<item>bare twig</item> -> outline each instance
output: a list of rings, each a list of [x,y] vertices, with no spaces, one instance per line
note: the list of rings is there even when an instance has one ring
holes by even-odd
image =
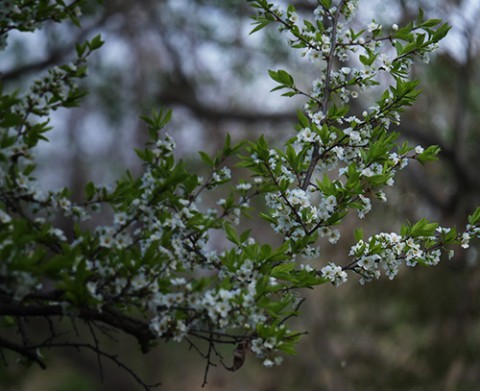
[[[46,365],[39,356],[36,351],[36,347],[30,346],[25,346],[14,343],[0,336],[0,348],[2,348],[13,351],[26,358],[38,364],[42,369],[47,369]]]
[[[56,343],[45,345],[39,344],[41,345],[32,346],[31,349],[52,348],[73,348],[79,350],[83,349],[90,350],[99,355],[108,359],[124,370],[131,375],[140,386],[146,391],[150,391],[151,389],[159,387],[162,383],[149,384],[145,383],[137,373],[131,368],[118,359],[116,355],[110,354],[102,350],[98,347],[94,345],[87,343],[73,343],[66,342],[62,343]]]

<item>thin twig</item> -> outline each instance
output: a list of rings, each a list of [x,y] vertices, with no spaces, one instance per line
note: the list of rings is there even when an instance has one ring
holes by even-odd
[[[213,350],[213,347],[214,343],[212,340],[213,336],[209,341],[209,345],[207,353],[205,358],[206,358],[207,361],[204,373],[204,376],[202,384],[202,389],[207,384],[207,380],[208,372],[210,368],[210,366],[216,366],[211,360],[211,354]]]
[[[110,360],[131,375],[135,380],[145,391],[149,391],[154,388],[159,387],[162,383],[149,384],[145,383],[135,371],[118,359],[116,355],[110,354],[89,343],[72,343],[66,342],[64,343],[57,343],[46,345],[39,344],[41,345],[32,346],[31,349],[50,348],[73,348],[78,350],[83,349],[91,350],[97,354],[102,356]]]
[[[42,369],[47,369],[46,365],[38,355],[36,352],[36,347],[30,346],[24,346],[17,344],[5,339],[0,336],[0,347],[13,351],[26,358],[38,364]]]
[[[99,342],[92,326],[92,322],[86,321],[87,324],[91,334],[94,341],[95,348],[97,349],[97,361],[99,369],[100,378],[103,384],[104,381],[104,377],[103,366],[101,359],[101,355],[99,353]]]

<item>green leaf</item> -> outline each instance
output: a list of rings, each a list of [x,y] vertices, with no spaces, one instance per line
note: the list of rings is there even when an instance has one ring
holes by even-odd
[[[401,28],[394,32],[393,37],[397,39],[400,39],[406,41],[410,41],[412,40],[414,36],[411,32],[413,28],[413,23],[409,23],[409,24]],[[397,55],[399,53],[398,49],[397,51]]]
[[[212,158],[205,152],[201,151],[198,152],[203,162],[205,162],[208,166],[213,167],[214,167],[214,162]]]
[[[306,128],[310,126],[310,122],[308,118],[302,111],[298,110],[297,111],[297,115],[299,120],[299,124],[303,127],[301,128]]]
[[[22,117],[18,114],[10,112],[2,112],[2,117],[0,121],[0,127],[4,128],[15,127],[23,124],[24,121]]]
[[[280,344],[278,347],[278,349],[289,355],[294,355],[297,353],[295,347],[297,346],[297,342],[290,342],[286,343],[287,342]]]
[[[291,87],[294,85],[294,81],[292,77],[289,73],[284,70],[279,69],[281,70],[276,71],[270,70],[268,72],[271,78],[275,81],[287,87]]]
[[[101,35],[97,35],[90,41],[88,45],[90,49],[92,51],[97,49],[101,47],[104,43],[101,38]]]
[[[234,228],[229,223],[225,223],[224,225],[225,231],[226,236],[228,240],[235,244],[240,245],[242,242],[238,236],[238,235]]]
[[[469,215],[468,220],[468,222],[472,225],[478,225],[478,224],[480,221],[480,207],[478,207],[472,215]]]
[[[429,19],[421,24],[421,27],[427,28],[436,26],[442,22],[442,19]]]
[[[87,49],[89,43],[85,42],[81,44],[77,44],[75,48],[78,57],[83,57]]]
[[[85,187],[85,192],[87,199],[87,200],[91,200],[93,197],[96,191],[96,189],[95,185],[91,182],[89,182]]]
[[[425,219],[420,219],[416,224],[411,227],[410,235],[415,237],[424,236],[432,236],[439,224],[435,223],[430,223]]]
[[[422,24],[424,21],[424,12],[422,8],[419,8],[417,17],[416,21],[416,25],[422,25]]]
[[[320,4],[327,9],[330,9],[332,5],[332,0],[320,0]]]
[[[247,230],[241,233],[240,237],[240,241],[243,243],[247,241],[247,240],[250,236],[251,232],[250,228],[249,230]]]
[[[447,23],[446,23],[441,26],[441,27],[437,29],[432,38],[433,42],[437,42],[444,38],[448,33],[451,28]]]
[[[438,154],[441,150],[439,146],[433,145],[424,150],[424,151],[416,156],[416,159],[422,164],[423,164],[429,161],[434,161],[438,159]]]
[[[262,21],[258,21],[253,23],[253,25],[257,25],[249,32],[250,35],[261,30],[270,24],[273,21],[266,19],[262,19]]]
[[[266,260],[268,261],[275,262],[282,261],[287,259],[290,257],[286,254],[290,249],[290,245],[288,242],[284,242],[281,246],[276,249]]]
[[[361,240],[363,240],[364,234],[363,235],[363,230],[360,228],[356,228],[355,231],[354,236],[356,241],[359,242]]]
[[[284,263],[274,267],[271,272],[271,276],[282,280],[291,281],[292,277],[290,273],[295,267],[295,263],[291,262],[289,263]]]

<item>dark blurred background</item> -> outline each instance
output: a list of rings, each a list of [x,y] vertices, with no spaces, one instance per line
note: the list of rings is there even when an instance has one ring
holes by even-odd
[[[81,29],[68,25],[51,24],[34,34],[10,34],[9,47],[0,59],[3,83],[6,90],[25,87],[36,75],[73,57],[75,43],[101,33],[107,44],[89,60],[90,77],[84,82],[90,93],[79,109],[55,112],[50,142],[39,149],[39,179],[44,188],[70,186],[78,198],[89,180],[112,184],[127,168],[137,174],[142,170],[133,150],[146,142],[146,130],[138,116],[160,107],[173,108],[174,116],[168,131],[177,139],[178,155],[193,166],[198,162],[197,150],[215,151],[229,131],[235,139],[257,137],[262,133],[272,141],[289,137],[297,110],[304,102],[268,92],[275,85],[267,78],[267,69],[287,68],[299,84],[307,87],[317,72],[308,60],[291,51],[273,28],[250,36],[252,11],[245,0],[105,0],[101,6],[94,2],[83,12]],[[210,370],[208,390],[473,390],[480,389],[480,267],[475,246],[436,267],[404,270],[394,281],[379,280],[362,287],[353,279],[339,289],[326,285],[305,293],[308,298],[301,317],[293,322],[297,328],[308,332],[299,347],[297,357],[287,358],[281,367],[266,370],[251,355],[242,369],[232,374],[219,367]],[[429,18],[445,18],[454,28],[428,64],[419,63],[413,68],[424,92],[415,106],[404,114],[400,129],[405,139],[424,146],[435,144],[442,146],[441,161],[423,167],[413,163],[401,173],[386,205],[375,203],[374,210],[363,223],[366,233],[396,230],[403,221],[429,217],[447,225],[465,226],[466,216],[480,201],[480,3],[475,0],[361,0],[355,24],[366,24],[373,18],[386,25],[405,23],[415,18],[420,6]],[[1,389],[69,391],[98,390],[134,390],[138,388],[126,372],[105,362],[105,381],[100,381],[96,356],[66,351],[53,352],[51,368],[45,372],[33,367],[27,370],[12,363],[0,372]],[[162,381],[164,390],[200,390],[205,362],[185,344],[162,344],[146,357],[138,353],[134,342],[118,336],[121,343],[105,341],[147,380]],[[352,229],[360,221],[351,215],[338,246],[322,248],[319,266],[334,258],[339,265],[353,242]],[[300,14],[314,10],[316,1],[294,1]],[[355,103],[369,107],[366,100]],[[265,228],[265,240],[272,234]]]

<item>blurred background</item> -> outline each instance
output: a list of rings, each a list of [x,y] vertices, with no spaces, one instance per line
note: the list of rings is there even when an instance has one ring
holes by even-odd
[[[89,60],[89,75],[84,85],[90,92],[79,109],[55,112],[49,144],[44,143],[38,151],[40,184],[46,188],[69,186],[79,198],[88,180],[111,184],[127,169],[140,174],[142,167],[133,150],[147,140],[146,129],[138,117],[160,107],[173,108],[174,116],[168,132],[176,138],[179,156],[193,166],[199,162],[197,150],[214,151],[221,145],[228,131],[235,138],[256,138],[261,134],[278,143],[290,136],[296,109],[304,106],[302,99],[281,98],[279,93],[268,93],[274,85],[267,76],[267,69],[286,68],[306,88],[315,77],[315,67],[286,46],[282,37],[272,27],[250,36],[252,11],[245,0],[105,0],[101,6],[94,2],[84,10],[81,29],[71,25],[51,24],[33,34],[10,34],[8,50],[0,56],[0,68],[4,89],[26,88],[31,80],[50,67],[73,59],[75,43],[101,33],[106,45]],[[280,368],[266,369],[250,355],[244,367],[234,374],[219,367],[210,369],[207,390],[385,390],[480,390],[480,264],[475,246],[432,269],[419,267],[403,271],[394,281],[379,280],[362,287],[353,278],[341,289],[325,285],[307,293],[302,316],[293,323],[298,329],[307,331],[295,357],[287,358]],[[362,223],[367,234],[398,229],[401,223],[426,217],[461,228],[466,222],[466,216],[480,201],[480,3],[475,0],[361,0],[355,24],[365,24],[373,19],[385,25],[406,23],[416,18],[420,6],[429,18],[443,18],[454,27],[429,64],[419,63],[413,69],[424,90],[416,105],[404,114],[400,130],[404,138],[422,146],[441,145],[440,161],[423,167],[414,163],[399,175],[387,205],[374,204],[374,211]],[[135,390],[139,387],[121,369],[104,362],[104,383],[100,381],[96,356],[68,351],[55,351],[48,371],[11,365],[0,372],[0,389],[70,391],[97,390]],[[106,340],[137,372],[152,382],[161,381],[165,390],[200,390],[205,363],[187,344],[162,344],[146,357],[137,352],[135,342],[118,336],[121,343]],[[353,242],[352,227],[360,222],[350,215],[341,240],[336,247],[323,246],[319,266],[334,258],[339,264]],[[316,1],[294,1],[299,13],[313,12]],[[267,225],[262,233],[267,241],[271,235]],[[371,101],[363,100],[354,104],[367,107]]]

